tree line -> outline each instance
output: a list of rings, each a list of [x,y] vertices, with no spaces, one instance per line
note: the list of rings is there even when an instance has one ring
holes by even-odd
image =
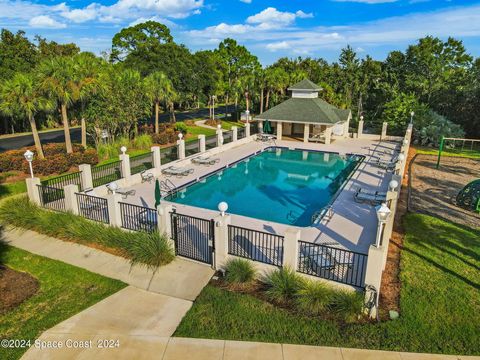
[[[31,130],[36,134],[37,127],[51,127],[56,124],[64,124],[67,153],[72,150],[69,132],[70,121],[82,125],[82,144],[86,145],[87,132],[97,144],[105,134],[112,142],[116,136],[135,136],[138,122],[152,119],[158,132],[159,112],[169,112],[171,121],[175,121],[175,111],[210,106],[219,101],[225,104],[234,104],[235,114],[245,109],[258,114],[286,99],[288,86],[307,77],[322,87],[321,97],[338,107],[351,109],[354,115],[353,127],[362,115],[367,128],[377,130],[385,120],[393,133],[401,132],[410,118],[410,111],[416,112],[414,122],[422,141],[434,143],[440,135],[456,134],[477,137],[480,133],[480,120],[476,115],[480,109],[480,60],[469,55],[461,41],[451,38],[444,41],[434,37],[424,37],[403,51],[391,51],[384,61],[375,60],[368,55],[361,59],[349,45],[342,50],[338,60],[330,63],[321,58],[281,58],[269,66],[263,67],[255,55],[232,39],[226,38],[213,50],[192,52],[183,45],[175,42],[168,27],[152,20],[120,30],[113,38],[111,50],[101,56],[82,51],[74,44],[59,44],[37,36],[32,43],[21,30],[14,34],[5,28],[0,33],[0,107],[3,133]],[[34,135],[38,153],[42,156],[38,135]]]

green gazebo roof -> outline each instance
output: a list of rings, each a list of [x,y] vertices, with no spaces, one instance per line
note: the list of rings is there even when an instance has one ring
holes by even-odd
[[[303,90],[314,91],[318,91],[322,90],[322,88],[308,79],[305,79],[289,87],[288,90]]]

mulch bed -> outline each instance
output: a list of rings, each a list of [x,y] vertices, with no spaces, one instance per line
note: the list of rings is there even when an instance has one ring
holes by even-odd
[[[13,270],[7,267],[0,267],[0,315],[18,306],[37,292],[39,288],[39,283],[37,279],[26,273]]]

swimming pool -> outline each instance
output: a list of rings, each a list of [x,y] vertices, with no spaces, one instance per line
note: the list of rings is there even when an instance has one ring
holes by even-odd
[[[298,150],[272,147],[262,152],[215,173],[188,186],[167,197],[168,201],[217,211],[218,202],[224,201],[228,203],[228,212],[234,214],[275,222],[304,227],[311,225],[313,216],[333,201],[336,195],[364,157],[356,155],[341,155],[334,153]]]

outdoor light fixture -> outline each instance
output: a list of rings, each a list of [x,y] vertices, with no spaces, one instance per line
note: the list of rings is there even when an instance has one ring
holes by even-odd
[[[395,191],[396,189],[399,185],[398,181],[394,180],[391,180],[389,183],[389,188],[391,191]]]
[[[123,155],[125,155],[127,150],[127,147],[126,146],[122,146],[120,149]]]
[[[181,141],[183,137],[183,136],[184,135],[180,132],[178,135],[178,137]]]
[[[32,163],[34,157],[34,153],[32,151],[28,150],[24,153],[25,160],[26,158],[27,162],[28,160],[29,166],[31,177],[32,178],[34,177]]]
[[[382,203],[382,204],[376,207],[376,212],[378,221],[378,225],[377,236],[375,246],[378,247],[380,246],[381,237],[382,233],[382,228],[383,226],[387,221],[391,213],[391,211],[386,204],[387,203]]]
[[[228,204],[225,202],[221,202],[218,204],[218,208],[221,213],[222,218],[224,215],[225,217],[225,212],[226,212],[228,208]]]
[[[411,114],[410,124],[413,124],[413,118],[415,114],[414,111],[411,111],[410,116]]]
[[[398,160],[402,162],[405,160],[405,155],[402,153],[401,152],[398,156]]]

